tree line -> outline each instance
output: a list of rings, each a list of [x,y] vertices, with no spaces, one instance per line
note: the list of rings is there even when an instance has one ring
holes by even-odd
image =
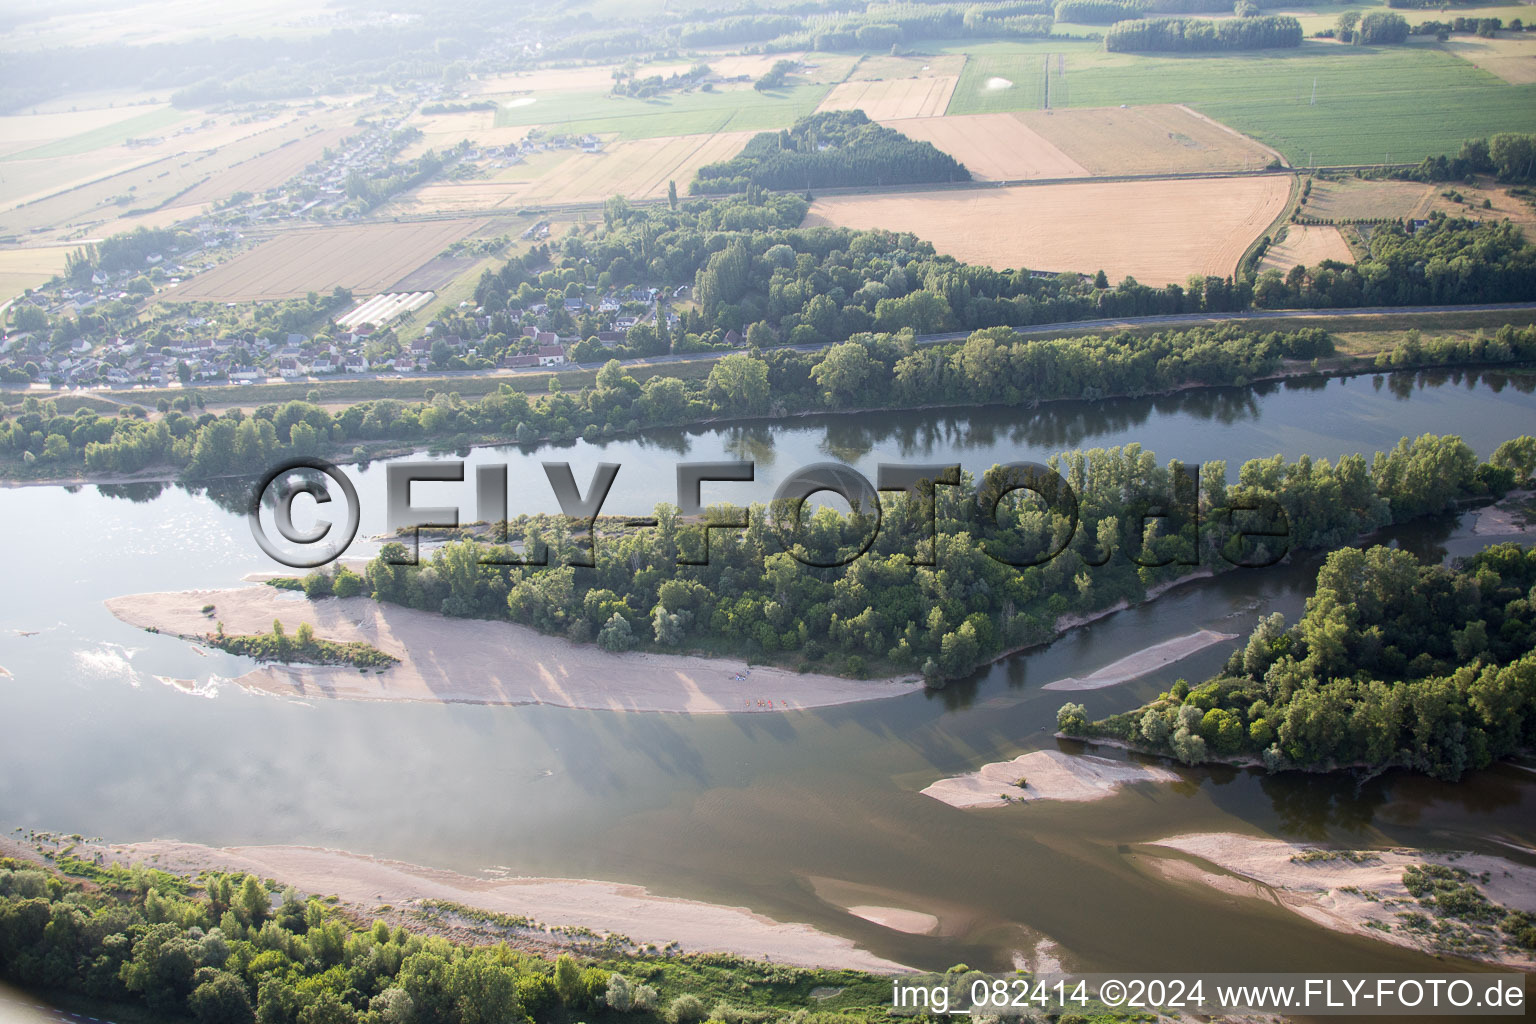
[[[926,141],[919,141],[870,120],[861,110],[819,112],[800,119],[790,129],[756,134],[734,158],[700,167],[689,189],[692,194],[713,194],[745,191],[749,184],[777,190],[968,181],[972,178],[964,166]]]
[[[577,1020],[647,1024],[698,1024],[707,1018],[727,1024],[762,1024],[791,1016],[808,1024],[857,1024],[888,1019],[889,982],[853,971],[816,970],[758,963],[720,954],[640,953],[624,936],[571,935],[576,952],[547,958],[507,944],[550,941],[557,932],[530,920],[433,902],[420,916],[469,939],[423,935],[379,919],[359,919],[355,912],[244,873],[204,872],[191,879],[152,869],[83,859],[56,845],[43,847],[53,866],[0,857],[0,979],[28,988],[97,1000],[102,1015],[223,1024],[562,1024]],[[806,1012],[806,991],[826,985],[846,993],[836,1013]]]
[[[1112,52],[1203,52],[1299,46],[1303,37],[1299,21],[1292,16],[1270,15],[1219,21],[1177,18],[1160,18],[1118,22],[1110,26],[1104,37],[1105,49]]]
[[[1451,780],[1536,744],[1536,609],[1530,597],[1536,580],[1536,548],[1509,543],[1487,548],[1451,568],[1419,562],[1411,553],[1390,547],[1344,548],[1331,553],[1318,571],[1316,589],[1299,621],[1288,629],[1279,612],[1263,619],[1220,674],[1193,688],[1181,684],[1140,708],[1071,730],[1088,736],[1111,736],[1194,763],[1210,759],[1253,758],[1270,768],[1402,767]],[[1500,448],[1529,477],[1536,441],[1528,437]]]
[[[1282,276],[1277,269],[1261,273],[1254,289],[1253,305],[1266,308],[1295,307],[1328,308],[1342,307],[1486,303],[1536,300],[1536,252],[1516,225],[1507,221],[1484,222],[1448,217],[1435,210],[1423,226],[1390,222],[1372,229],[1369,253],[1351,266],[1326,259],[1311,267],[1298,265]]]
[[[1536,133],[1496,133],[1487,139],[1480,138],[1467,140],[1455,156],[1439,155],[1425,158],[1417,167],[1392,169],[1388,176],[1399,179],[1432,182],[1463,180],[1477,174],[1492,174],[1502,181],[1511,182],[1531,181],[1536,172]]]
[[[1280,372],[1288,360],[1304,364],[1334,352],[1331,336],[1318,329],[1268,333],[1225,324],[1139,336],[1132,334],[1070,339],[1022,337],[1007,329],[980,330],[962,343],[916,346],[910,333],[859,336],[816,353],[771,348],[758,354],[734,353],[716,361],[705,380],[656,375],[640,383],[618,362],[610,361],[586,388],[531,396],[506,384],[475,402],[453,394],[433,394],[425,402],[373,399],[333,411],[303,400],[266,404],[252,411],[198,412],[190,401],[153,421],[132,411],[108,418],[86,408],[62,416],[55,404],[28,397],[16,413],[0,419],[0,464],[9,470],[123,475],[156,467],[179,472],[188,481],[264,472],[279,456],[312,455],[367,457],[371,445],[431,442],[457,446],[486,442],[598,439],[709,420],[820,411],[986,403],[1031,404],[1047,401],[1155,394],[1191,385],[1240,386]],[[1377,365],[1398,369],[1451,363],[1495,365],[1536,360],[1536,327],[1506,327],[1475,339],[1428,339],[1408,335]]]
[[[1111,24],[1119,21],[1142,18],[1145,9],[1142,3],[1132,0],[1062,0],[1055,6],[1055,17],[1057,21],[1085,24]]]
[[[920,488],[916,496],[890,496],[843,517],[825,506],[811,513],[781,503],[738,510],[731,529],[700,529],[732,515],[723,507],[686,521],[675,505],[658,505],[655,528],[611,530],[563,517],[519,517],[507,525],[507,542],[522,541],[519,555],[496,538],[452,540],[411,566],[404,545],[388,543],[363,574],[374,599],[448,615],[505,619],[616,651],[634,648],[726,652],[857,676],[878,672],[919,672],[935,683],[965,675],[1004,652],[1050,640],[1063,617],[1142,600],[1151,588],[1202,567],[1214,572],[1273,564],[1290,551],[1338,545],[1384,525],[1447,511],[1467,497],[1504,493],[1516,474],[1478,460],[1460,438],[1424,435],[1374,459],[1251,459],[1229,485],[1225,462],[1162,466],[1139,445],[1066,453],[1048,462],[1072,496],[1053,485],[1021,490],[1021,470],[998,466],[980,475],[958,474],[959,485]]]

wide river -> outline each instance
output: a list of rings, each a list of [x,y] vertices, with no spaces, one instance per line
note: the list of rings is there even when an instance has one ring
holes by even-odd
[[[1203,627],[1246,636],[1259,614],[1300,612],[1316,559],[1194,584],[1001,663],[945,690],[813,712],[690,717],[525,707],[291,701],[256,697],[220,680],[246,672],[250,662],[126,627],[101,605],[116,594],[237,585],[244,574],[280,568],[260,554],[242,517],[178,486],[42,487],[0,489],[11,583],[0,590],[0,823],[129,841],[166,837],[217,845],[287,843],[330,846],[471,872],[502,865],[516,873],[640,882],[661,893],[737,905],[846,935],[876,953],[914,966],[1002,968],[1047,937],[1070,968],[1425,971],[1445,964],[1389,945],[1328,933],[1279,908],[1170,884],[1152,873],[1130,845],[1190,831],[1239,831],[1307,841],[1471,849],[1516,856],[1505,843],[1536,847],[1536,774],[1505,764],[1452,786],[1398,773],[1369,780],[1185,769],[1181,785],[1140,785],[1104,801],[960,812],[917,792],[935,779],[1052,744],[1055,712],[1065,697],[1040,685],[1095,670],[1147,645]],[[516,512],[556,510],[537,460],[569,460],[583,489],[597,461],[623,465],[605,511],[638,515],[672,494],[676,460],[756,459],[756,483],[711,485],[705,500],[764,500],[793,468],[836,458],[873,475],[877,462],[960,462],[970,469],[1072,449],[1138,442],[1163,460],[1227,459],[1230,480],[1247,457],[1370,453],[1422,432],[1459,433],[1485,457],[1503,439],[1536,429],[1536,375],[1358,378],[1087,404],[794,420],[784,425],[671,432],[551,450],[477,449],[470,462],[510,462]],[[1235,640],[1144,678],[1077,697],[1096,715],[1134,705],[1180,676],[1203,679],[1225,659]],[[893,905],[938,915],[942,935],[910,936],[852,917],[837,904]],[[1448,520],[1397,532],[1394,539],[1427,557],[1476,549],[1464,524]],[[351,472],[363,497],[363,537],[383,529],[382,466]],[[469,516],[469,486],[418,485],[417,503],[461,499]],[[159,676],[208,680],[200,696],[161,683]]]

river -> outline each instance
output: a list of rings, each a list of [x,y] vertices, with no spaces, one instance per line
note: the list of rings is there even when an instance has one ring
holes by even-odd
[[[1277,907],[1174,885],[1149,872],[1131,844],[1189,831],[1243,831],[1311,841],[1511,851],[1496,840],[1536,847],[1536,775],[1505,764],[1451,786],[1399,773],[1369,780],[1187,768],[1179,785],[1137,786],[1095,804],[1041,804],[965,813],[918,794],[934,779],[1047,745],[1062,700],[1082,700],[1094,716],[1144,701],[1175,678],[1209,675],[1238,640],[1128,683],[1074,696],[1039,689],[1052,679],[1088,673],[1147,645],[1202,627],[1245,636],[1260,614],[1300,612],[1317,559],[1196,583],[993,666],[944,690],[811,712],[696,717],[523,707],[302,702],[252,696],[219,680],[246,672],[249,661],[127,627],[101,606],[116,594],[235,585],[246,573],[278,569],[257,550],[244,518],[178,486],[116,487],[36,486],[0,490],[13,583],[0,591],[0,792],[0,823],[126,841],[165,837],[215,845],[281,843],[324,845],[472,872],[499,865],[517,873],[641,882],[659,893],[727,903],[846,935],[877,954],[914,966],[1003,968],[1047,937],[1072,969],[1436,970],[1445,962],[1361,938],[1331,934]],[[711,485],[705,500],[765,500],[781,477],[805,464],[837,458],[873,476],[877,462],[960,462],[970,469],[1072,449],[1138,442],[1163,460],[1227,459],[1230,477],[1251,456],[1372,452],[1420,432],[1459,433],[1481,454],[1536,425],[1536,376],[1439,374],[1321,381],[1044,407],[796,419],[783,425],[656,432],[642,438],[541,450],[476,449],[470,463],[510,462],[514,513],[557,510],[537,460],[569,461],[582,488],[600,460],[622,465],[604,513],[643,514],[657,501],[671,500],[676,460],[756,459],[756,483]],[[1449,519],[1397,531],[1393,538],[1424,556],[1442,557],[1481,546]],[[907,936],[845,913],[848,904],[892,905],[939,916],[939,935]],[[363,537],[382,530],[384,469],[350,470],[363,498]],[[417,504],[470,499],[471,485],[418,485]],[[160,683],[157,676],[209,680],[200,696]]]

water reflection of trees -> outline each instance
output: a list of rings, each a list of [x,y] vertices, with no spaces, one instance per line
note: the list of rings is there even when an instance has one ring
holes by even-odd
[[[167,482],[141,482],[137,483],[113,484],[100,484],[96,486],[97,493],[104,497],[128,500],[133,503],[145,503],[155,500],[173,485]]]

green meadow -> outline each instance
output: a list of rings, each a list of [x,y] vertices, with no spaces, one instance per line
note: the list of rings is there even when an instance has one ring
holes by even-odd
[[[1060,58],[1049,55],[1051,107],[1080,107],[1183,103],[1279,149],[1294,165],[1415,162],[1429,155],[1455,151],[1465,139],[1505,131],[1536,131],[1536,85],[1511,85],[1430,43],[1370,48],[1309,41],[1295,50],[1266,50],[1236,55],[1138,55],[1107,53],[1090,43],[1064,43],[1045,47],[1065,56],[1065,74],[1059,74]],[[947,112],[953,114],[1040,108],[1042,99],[1041,45],[1035,44],[1009,54],[989,53],[968,62]],[[1014,88],[987,91],[985,81],[995,76],[1013,80]]]

